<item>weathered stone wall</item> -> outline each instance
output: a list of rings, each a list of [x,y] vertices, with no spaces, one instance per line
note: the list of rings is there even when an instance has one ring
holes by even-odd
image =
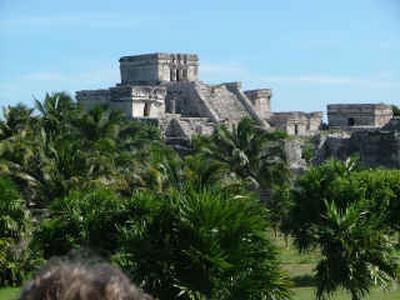
[[[272,95],[272,93],[271,89],[257,89],[255,90],[250,90],[244,91],[244,93],[251,102],[255,108],[263,118],[267,119],[271,114],[270,103]]]
[[[225,84],[217,85],[212,86],[204,84],[198,84],[197,89],[202,98],[202,101],[206,102],[213,110],[217,115],[219,119],[225,122],[230,126],[236,124],[244,117],[250,115],[246,109],[243,105]]]
[[[86,90],[78,91],[76,94],[76,98],[84,110],[88,111],[92,110],[95,106],[102,105],[108,105],[111,95],[110,96],[110,91],[107,89],[99,89],[97,90]]]
[[[196,118],[192,117],[188,118],[183,117],[178,114],[171,114],[166,116],[162,123],[161,130],[164,141],[168,144],[173,145],[175,149],[181,154],[187,154],[192,151],[191,140],[194,135],[211,135],[214,129],[215,123],[208,118]]]
[[[391,107],[392,106],[384,105],[379,105],[375,111],[375,125],[379,127],[381,127],[387,124],[393,117],[393,111]]]
[[[328,117],[329,127],[334,129],[338,128],[345,129],[348,127],[359,126],[370,126],[379,127],[383,126],[390,121],[393,116],[393,113],[391,107],[383,104],[332,104],[328,106]]]
[[[107,90],[82,91],[76,92],[76,98],[85,110],[89,111],[98,105],[107,105],[110,109],[119,110],[128,118],[143,117],[162,118],[165,113],[165,102],[166,88],[162,86],[134,86],[126,85],[113,87]]]
[[[247,115],[251,117],[256,120],[259,124],[266,128],[270,128],[270,124],[266,121],[262,114],[255,108],[251,102],[244,93],[241,88],[241,82],[233,82],[229,83],[224,83],[223,85],[232,93],[245,109],[247,111]]]
[[[381,129],[384,130],[389,131],[393,131],[395,130],[400,131],[400,117],[395,116]]]
[[[351,136],[347,135],[337,136],[328,136],[323,139],[317,152],[317,157],[316,161],[320,163],[329,158],[344,160],[353,155],[355,155],[359,157],[361,165],[365,167],[375,167],[400,168],[400,131],[396,130],[376,130],[374,131],[364,131],[354,132]]]
[[[332,134],[328,136],[325,135],[319,136],[319,140],[317,150],[315,155],[314,162],[319,164],[322,163],[328,159],[332,158],[341,160],[345,160],[353,154],[357,152],[357,148],[353,148],[351,142],[350,144],[350,139],[351,135],[345,132],[340,132]]]
[[[215,122],[219,122],[220,120],[217,114],[212,108],[207,101],[204,101],[205,96],[203,94],[201,89],[202,85],[198,82],[171,82],[166,85],[167,89],[167,94],[165,100],[167,113],[176,113],[181,115],[185,117],[205,117],[209,118]]]
[[[194,135],[211,135],[214,129],[215,123],[211,122],[210,119],[206,118],[186,118],[182,117],[178,119],[178,122],[182,130],[185,134],[186,137],[190,138]]]
[[[380,131],[368,132],[358,132],[353,134],[350,141],[352,143],[349,145],[358,151],[354,151],[359,155],[362,165],[369,167],[378,167],[380,166],[388,168],[400,168],[400,133],[397,131]]]
[[[313,135],[318,133],[320,131],[322,123],[323,117],[323,112],[313,112],[309,113],[306,113],[306,115],[308,119],[308,130],[309,134]]]
[[[322,121],[323,113],[321,112],[306,113],[302,112],[281,112],[279,113],[273,113],[268,120],[272,126],[278,129],[286,132],[290,135],[308,136],[316,134],[319,130]]]
[[[135,116],[131,113],[134,109],[132,101],[128,100],[122,100],[120,101],[115,101],[109,102],[109,108],[112,110],[118,111],[123,113],[125,117],[130,118],[134,117]]]
[[[126,56],[119,59],[120,63],[121,81],[122,85],[129,84],[156,84],[161,82],[178,81],[193,81],[197,80],[198,68],[198,59],[197,55],[187,54],[172,54],[156,53],[154,54],[132,56]]]
[[[252,105],[250,101],[240,90],[241,86],[239,82],[231,83],[225,83],[217,85],[209,85],[199,81],[195,82],[171,82],[167,84],[168,90],[166,101],[166,113],[177,113],[185,117],[205,117],[209,118],[215,122],[225,122],[230,126],[239,122],[243,117],[248,116],[254,117],[261,122],[263,122],[261,116],[257,115],[257,111]]]
[[[111,100],[109,104],[111,109],[117,109],[123,112],[128,117],[141,117],[160,118],[164,116],[165,110],[165,102],[166,88],[161,86],[133,86],[127,85],[125,86],[118,86],[110,89]]]
[[[307,167],[307,163],[304,158],[303,155],[304,141],[301,140],[297,138],[298,139],[287,139],[285,142],[285,153],[287,162],[290,167],[290,168],[294,173],[296,175],[300,175]]]
[[[290,113],[275,113],[270,117],[269,121],[272,126],[291,135],[296,135],[305,136],[307,133],[307,119],[303,116],[298,115],[300,114]]]

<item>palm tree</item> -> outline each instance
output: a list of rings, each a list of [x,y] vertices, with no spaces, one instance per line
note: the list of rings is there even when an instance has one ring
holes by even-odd
[[[105,106],[95,106],[92,110],[82,115],[82,117],[78,120],[76,126],[80,129],[82,136],[88,141],[98,141],[104,139],[116,139],[120,133],[121,128],[124,121],[123,115],[117,111],[111,111]]]
[[[78,107],[71,97],[67,94],[63,92],[57,92],[59,93],[46,94],[45,99],[41,102],[35,98],[35,104],[36,108],[41,115],[42,126],[46,133],[49,138],[52,138],[68,132],[71,130],[71,120],[80,112]]]
[[[239,123],[230,130],[224,125],[217,126],[214,132],[209,139],[201,140],[197,147],[200,151],[218,161],[222,162],[232,171],[255,188],[270,188],[273,184],[284,182],[288,176],[288,171],[283,144],[285,135],[279,132],[269,133],[255,123],[255,121],[249,118],[243,118]]]
[[[351,293],[353,300],[357,300],[368,294],[371,287],[377,285],[382,288],[387,288],[392,279],[396,277],[397,264],[393,254],[392,231],[382,221],[379,211],[371,210],[371,201],[377,201],[381,204],[381,199],[388,194],[387,190],[381,189],[380,192],[383,197],[378,197],[371,199],[366,198],[368,190],[377,183],[377,178],[370,180],[359,175],[372,172],[357,172],[357,163],[353,160],[342,162],[331,160],[320,166],[313,167],[297,180],[293,194],[293,205],[287,227],[294,238],[295,245],[302,253],[318,247],[321,251],[323,257],[316,267],[317,299],[324,299],[325,295],[330,295],[340,288],[344,288]]]
[[[0,121],[0,140],[4,140],[12,137],[18,134],[23,134],[23,135],[27,134],[27,131],[31,129],[31,126],[33,126],[34,118],[32,115],[34,110],[29,108],[23,104],[19,104],[15,106],[8,106],[5,108],[3,108],[3,114],[4,120]]]
[[[325,222],[324,226],[319,226],[316,234],[323,258],[316,267],[317,299],[324,299],[324,295],[330,295],[340,287],[350,292],[353,300],[359,300],[368,294],[372,286],[378,286],[383,289],[387,290],[391,283],[396,278],[398,265],[396,259],[392,238],[381,228],[381,224],[371,216],[369,212],[362,209],[360,203],[353,203],[343,210],[338,209],[334,202],[325,202],[326,209]]]

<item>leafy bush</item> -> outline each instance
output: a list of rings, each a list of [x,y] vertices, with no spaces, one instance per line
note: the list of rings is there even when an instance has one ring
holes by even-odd
[[[314,236],[315,226],[323,225],[325,221],[323,216],[326,212],[326,207],[323,201],[333,202],[341,209],[346,207],[350,203],[362,198],[362,191],[356,182],[350,180],[354,173],[355,161],[349,161],[346,163],[332,160],[320,166],[310,168],[304,175],[298,178],[293,193],[293,206],[288,220],[289,224],[285,224],[284,228],[290,228],[291,233],[295,239],[294,241],[300,250],[307,250],[311,247],[316,246]]]
[[[298,179],[293,194],[293,206],[290,219],[286,227],[294,237],[296,245],[300,251],[306,251],[314,247],[321,248],[322,258],[316,268],[317,298],[322,300],[326,294],[330,295],[339,288],[343,288],[349,291],[354,299],[360,299],[365,296],[373,285],[386,289],[396,277],[397,264],[394,254],[394,241],[392,233],[398,222],[394,216],[398,212],[400,173],[396,171],[371,170],[365,171],[356,170],[354,161],[350,160],[345,163],[337,161],[330,161],[320,166],[313,167]]]
[[[94,187],[86,191],[72,191],[66,197],[58,199],[50,208],[51,216],[43,221],[41,230],[38,234],[38,239],[42,245],[44,251],[44,255],[47,259],[55,255],[64,255],[73,249],[81,247],[87,248],[94,251],[98,254],[106,256],[116,251],[118,236],[117,226],[122,221],[121,217],[123,210],[123,202],[115,193],[110,190],[105,188]]]
[[[317,298],[324,299],[324,294],[330,295],[339,288],[344,288],[350,292],[353,300],[360,299],[368,294],[372,286],[377,286],[383,289],[387,290],[392,280],[396,278],[397,265],[393,242],[390,236],[381,228],[379,220],[375,218],[373,214],[363,209],[361,203],[352,203],[345,209],[339,210],[334,202],[326,203],[327,209],[324,226],[319,226],[316,235],[321,248],[322,258],[316,268]]]
[[[280,271],[275,248],[268,239],[265,207],[249,196],[239,196],[216,188],[198,189],[182,188],[178,191],[170,188],[167,193],[158,193],[147,190],[136,192],[130,199],[118,197],[114,192],[107,189],[95,187],[87,191],[72,191],[69,195],[54,202],[51,208],[51,217],[45,220],[38,236],[46,257],[67,254],[71,249],[88,248],[120,265],[132,278],[134,282],[143,283],[145,290],[162,299],[172,299],[179,296],[183,299],[206,297],[216,299],[261,299],[265,298],[286,299],[289,295],[286,279]]]
[[[380,218],[381,226],[387,226],[393,230],[400,231],[400,170],[390,170],[378,169],[376,170],[367,170],[355,173],[352,177],[353,181],[357,182],[364,194],[364,198],[368,200],[368,210],[375,213],[373,214]]]
[[[303,142],[305,142],[302,151],[302,156],[308,164],[309,163],[313,160],[313,159],[315,155],[317,145],[316,147],[316,145],[315,138],[308,138]]]
[[[134,281],[144,283],[144,289],[161,299],[173,299],[179,296],[183,299],[286,299],[289,295],[286,281],[279,269],[275,248],[267,237],[267,227],[265,209],[253,199],[247,196],[236,196],[218,189],[193,190],[189,188],[178,191],[171,191],[169,195],[159,195],[149,191],[138,192],[130,200],[127,207],[128,213],[131,217],[121,230],[123,237],[122,252],[114,258],[132,276]]]
[[[0,177],[0,286],[15,285],[21,284],[25,277],[33,269],[33,257],[31,251],[27,246],[30,240],[32,229],[31,218],[24,201],[19,195],[12,182],[8,179],[4,177]]]
[[[399,107],[395,105],[391,105],[391,109],[392,107],[393,114],[395,117],[399,117],[400,115],[400,109]]]

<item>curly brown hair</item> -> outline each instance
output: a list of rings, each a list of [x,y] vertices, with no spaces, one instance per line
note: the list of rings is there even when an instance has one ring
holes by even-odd
[[[24,300],[92,300],[152,300],[152,297],[143,293],[129,281],[129,279],[118,269],[108,264],[86,265],[82,263],[54,262],[54,260],[44,267],[33,280],[26,284],[19,299]]]

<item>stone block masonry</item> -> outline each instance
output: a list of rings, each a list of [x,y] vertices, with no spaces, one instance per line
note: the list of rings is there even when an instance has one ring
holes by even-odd
[[[387,105],[379,103],[381,104],[331,104],[327,106],[328,114],[328,119],[329,127],[333,129],[343,129],[345,130],[351,127],[381,127],[388,123],[393,117],[393,113],[391,107]]]
[[[158,84],[162,82],[185,81],[196,81],[198,72],[198,59],[197,55],[191,54],[176,54],[154,53],[156,54],[151,54],[132,56],[127,56],[120,58],[121,85],[132,84]]]

